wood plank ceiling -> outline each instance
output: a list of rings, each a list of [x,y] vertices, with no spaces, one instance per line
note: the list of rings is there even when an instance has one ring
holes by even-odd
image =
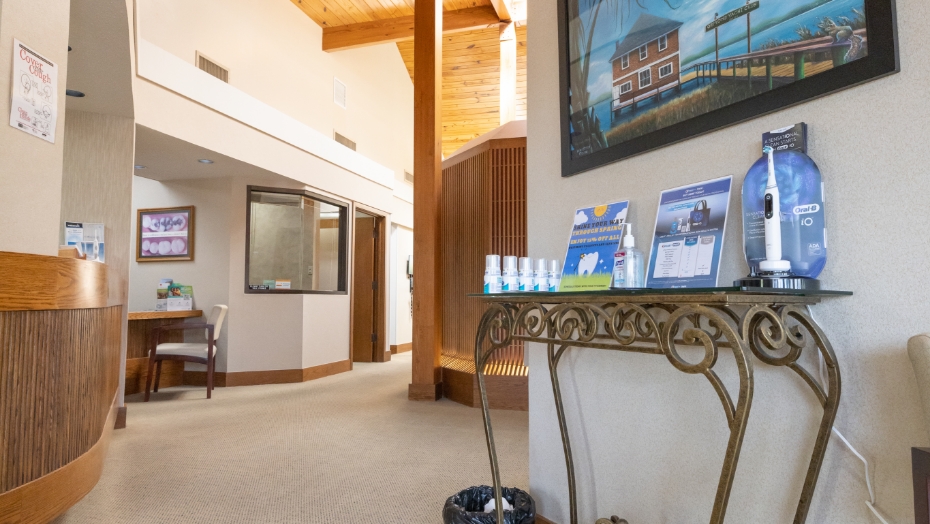
[[[500,100],[500,54],[499,29],[489,29],[444,35],[442,72],[443,82],[442,100],[443,156],[447,157],[468,141],[500,126],[499,108]],[[517,26],[517,119],[526,119],[526,26]],[[412,80],[413,76],[413,42],[409,41],[397,44]]]
[[[444,34],[442,75],[443,79],[442,120],[443,124],[442,153],[447,157],[468,141],[500,126],[500,34],[497,25],[488,28]],[[323,28],[334,28],[348,25],[414,15],[414,0],[291,0]],[[526,119],[526,22],[517,25],[517,102],[516,119]],[[442,0],[445,11],[488,7],[492,5],[491,0]],[[396,43],[412,80],[413,76],[413,40],[407,40]]]
[[[323,27],[333,27],[371,21],[410,16],[414,14],[414,0],[291,0],[299,7],[312,19]],[[490,0],[443,0],[444,11],[455,10],[492,5]]]

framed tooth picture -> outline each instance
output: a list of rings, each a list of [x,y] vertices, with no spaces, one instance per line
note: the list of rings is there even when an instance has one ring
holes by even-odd
[[[136,260],[142,262],[188,261],[194,260],[194,249],[195,209],[193,205],[184,207],[141,209],[137,211]]]

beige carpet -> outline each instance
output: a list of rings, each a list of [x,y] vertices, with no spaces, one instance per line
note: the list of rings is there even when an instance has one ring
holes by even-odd
[[[128,428],[115,432],[101,480],[93,491],[56,522],[63,523],[168,523],[223,522],[273,523],[440,523],[443,501],[456,491],[475,484],[491,484],[480,411],[445,400],[434,403],[407,401],[411,356],[407,352],[384,364],[357,364],[352,372],[301,384],[218,388],[208,402],[202,388],[169,388],[155,395],[146,405],[139,394],[128,398]],[[493,411],[493,421],[505,486],[528,487],[528,421],[526,412]]]

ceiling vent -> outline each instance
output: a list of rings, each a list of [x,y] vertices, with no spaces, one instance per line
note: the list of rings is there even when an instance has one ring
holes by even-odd
[[[345,84],[338,79],[334,78],[334,103],[339,106],[345,109],[347,107],[346,103],[347,95],[347,89]]]
[[[343,135],[339,133],[334,131],[334,140],[344,146],[356,152],[356,143]]]
[[[212,60],[197,52],[196,61],[197,59],[197,67],[203,71],[215,77],[224,82],[229,83],[229,70]]]
[[[414,181],[414,175],[408,171],[404,171],[404,181],[410,184],[413,185]]]

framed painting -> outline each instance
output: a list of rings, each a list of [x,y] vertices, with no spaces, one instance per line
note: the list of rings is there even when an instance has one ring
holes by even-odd
[[[189,261],[194,260],[194,243],[195,209],[193,205],[184,207],[139,209],[137,213],[136,258],[138,262]]]
[[[562,176],[569,176],[899,71],[894,0],[559,0],[560,93],[562,149]]]

